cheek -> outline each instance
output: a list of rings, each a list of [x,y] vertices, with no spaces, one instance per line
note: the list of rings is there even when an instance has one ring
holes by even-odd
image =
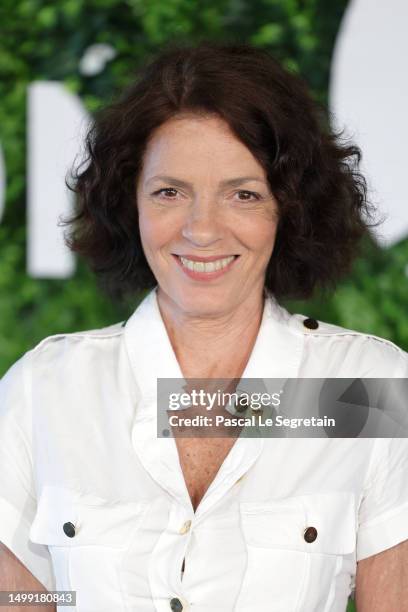
[[[164,215],[148,213],[142,210],[139,214],[139,230],[142,243],[145,250],[153,251],[170,241],[174,233],[174,225],[169,218]]]
[[[255,218],[251,219],[242,220],[239,226],[241,239],[248,247],[259,256],[265,255],[268,259],[272,251],[276,236],[277,228],[277,220]]]

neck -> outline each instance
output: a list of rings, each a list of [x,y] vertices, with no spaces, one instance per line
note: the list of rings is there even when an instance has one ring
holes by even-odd
[[[210,318],[187,313],[181,309],[158,289],[158,302],[161,314],[172,346],[184,376],[192,378],[196,377],[207,378],[238,378],[242,375],[256,340],[262,318],[263,308],[263,294],[252,295],[232,309]]]

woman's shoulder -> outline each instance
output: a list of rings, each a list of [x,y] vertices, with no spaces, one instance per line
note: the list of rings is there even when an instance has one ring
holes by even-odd
[[[124,323],[120,322],[105,327],[79,331],[63,332],[47,336],[26,351],[6,372],[1,380],[0,390],[9,383],[27,378],[26,372],[33,374],[33,369],[41,375],[49,376],[51,372],[56,372],[59,365],[63,369],[72,364],[76,364],[77,368],[86,363],[92,363],[95,367],[99,357],[106,357],[116,351],[124,329]]]
[[[336,362],[344,372],[350,371],[352,376],[359,370],[361,376],[394,377],[408,377],[408,353],[395,343],[390,340],[374,334],[347,328],[297,313],[290,315],[288,321],[291,328],[304,337],[305,352],[310,359],[312,354],[318,358],[320,362],[326,360],[328,364]],[[339,374],[345,376],[349,374]]]
[[[78,348],[84,347],[90,342],[94,341],[98,344],[102,344],[104,340],[113,340],[118,339],[122,336],[124,328],[124,322],[120,322],[104,327],[78,331],[57,333],[45,337],[27,352],[33,355],[51,353],[55,351],[64,351],[69,350],[70,346]]]

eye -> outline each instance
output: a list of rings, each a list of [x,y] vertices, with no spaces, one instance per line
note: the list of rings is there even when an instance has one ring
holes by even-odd
[[[239,200],[243,202],[249,202],[254,200],[259,200],[260,198],[259,194],[256,193],[251,191],[245,190],[241,190],[236,193],[240,196],[243,194],[247,197],[245,197],[243,199],[239,196]]]
[[[166,193],[165,199],[175,199],[172,196],[168,197],[168,192],[172,192],[173,196],[177,195],[178,191],[176,189],[172,188],[162,188],[156,191],[152,194],[153,196],[160,195],[164,194],[165,191]]]

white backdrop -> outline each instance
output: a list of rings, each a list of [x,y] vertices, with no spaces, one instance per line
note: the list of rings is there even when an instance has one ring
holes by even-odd
[[[330,106],[337,118],[338,127],[346,126],[348,132],[362,148],[363,154],[362,168],[370,182],[372,199],[388,217],[379,229],[378,239],[381,245],[393,244],[408,235],[408,191],[407,186],[408,166],[408,72],[407,68],[408,54],[408,2],[404,0],[351,0],[338,35],[332,63],[332,71],[330,87]]]

